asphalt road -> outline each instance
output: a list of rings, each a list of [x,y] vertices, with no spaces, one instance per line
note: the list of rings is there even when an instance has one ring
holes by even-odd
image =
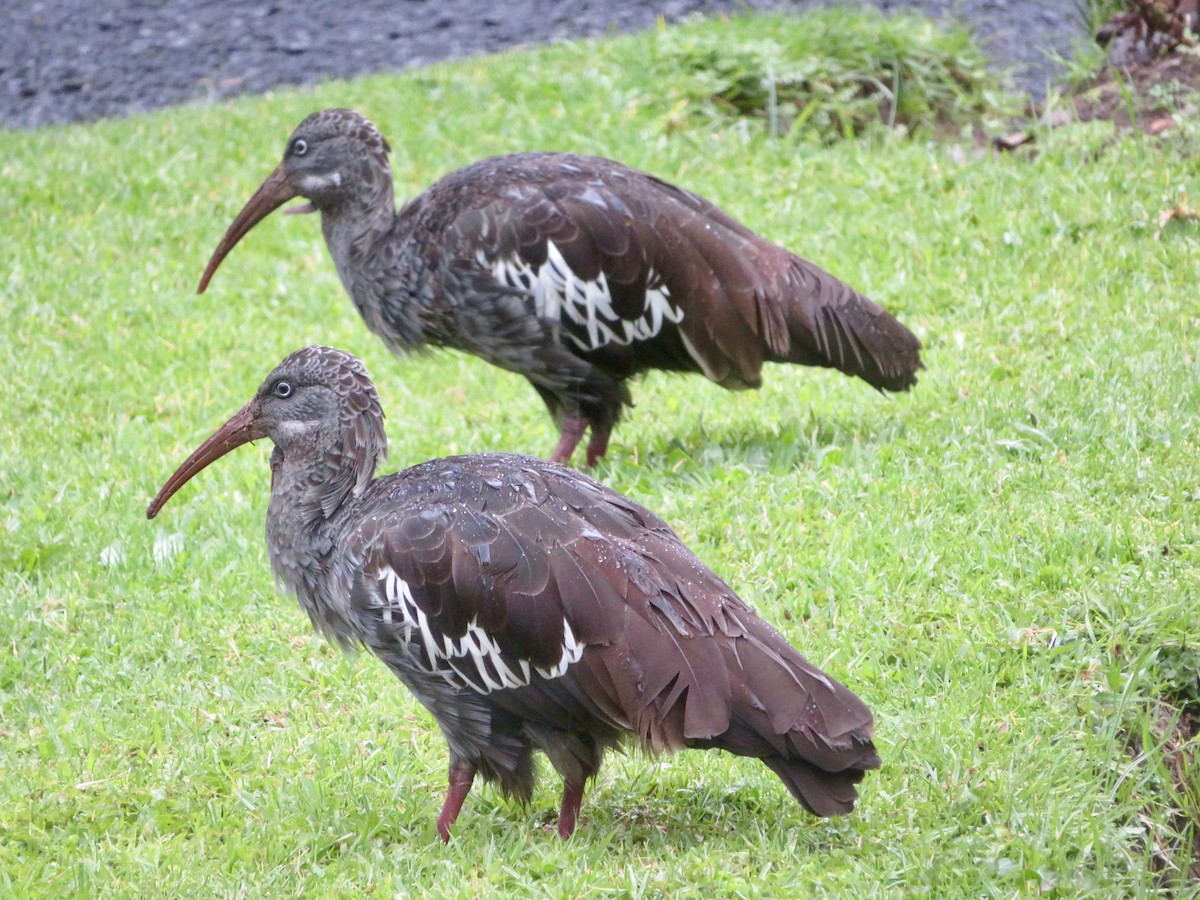
[[[201,102],[293,84],[407,68],[438,60],[493,52],[519,45],[652,27],[658,14],[672,21],[693,12],[729,13],[748,8],[804,9],[829,0],[507,0],[495,3],[478,0],[244,0],[3,0],[0,4],[0,128],[19,129],[123,115],[184,102]],[[1049,54],[1067,56],[1086,37],[1076,4],[1067,0],[873,0],[884,11],[920,10],[938,18],[967,23],[1002,69],[1012,70],[1016,84],[1039,97],[1058,70]]]

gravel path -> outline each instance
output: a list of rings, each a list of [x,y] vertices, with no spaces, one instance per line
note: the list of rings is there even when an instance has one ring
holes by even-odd
[[[263,91],[281,84],[299,84],[414,66],[438,60],[490,52],[525,43],[553,41],[651,27],[658,13],[673,21],[692,12],[735,12],[746,7],[802,10],[827,0],[507,0],[492,3],[478,0],[85,0],[0,0],[0,128],[18,129],[122,115],[174,104]],[[873,0],[885,11],[920,10],[939,18],[967,23],[1002,67],[1013,67],[1017,84],[1038,96],[1057,71],[1046,51],[1067,57],[1085,36],[1073,2],[1035,0]]]

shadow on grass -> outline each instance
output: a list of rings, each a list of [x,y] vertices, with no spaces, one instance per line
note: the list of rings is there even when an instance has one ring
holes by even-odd
[[[835,467],[847,462],[852,455],[864,452],[871,455],[894,444],[904,433],[906,425],[902,419],[881,415],[864,420],[841,415],[829,416],[810,411],[807,416],[789,421],[756,421],[750,418],[710,426],[701,418],[686,430],[673,436],[655,435],[617,446],[617,458],[656,474],[667,475],[689,469],[717,466],[783,474],[805,467]]]

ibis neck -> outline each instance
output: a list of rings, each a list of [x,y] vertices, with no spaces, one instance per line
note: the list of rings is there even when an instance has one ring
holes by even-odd
[[[390,190],[385,204],[370,211],[360,211],[355,217],[345,212],[323,213],[322,222],[327,245],[342,284],[368,328],[396,354],[410,351],[438,339],[437,290],[425,251],[429,233],[420,227],[423,223],[406,208],[398,215],[394,212]]]
[[[316,628],[332,640],[347,647],[354,643],[355,633],[342,610],[339,587],[334,582],[334,557],[339,529],[361,489],[372,480],[376,459],[371,455],[365,472],[333,453],[317,459],[290,458],[277,446],[271,458],[272,484],[266,527],[271,567],[279,583],[294,594]]]
[[[325,437],[318,433],[307,439],[301,438],[284,447],[276,445],[271,458],[272,482],[267,521],[268,539],[274,565],[278,559],[300,567],[321,566],[323,553],[331,551],[331,539],[341,519],[373,479],[378,464],[387,454],[381,416],[365,411],[352,416],[335,434]],[[292,579],[276,565],[278,575],[293,588]]]
[[[354,468],[328,456],[315,460],[290,458],[281,448],[276,447],[271,456],[272,485],[268,516],[278,519],[284,519],[304,532],[317,529],[336,517],[357,480]]]
[[[393,186],[390,173],[372,167],[358,181],[360,189],[331,205],[320,205],[323,233],[331,254],[339,269],[368,256],[378,240],[390,230],[395,216]]]

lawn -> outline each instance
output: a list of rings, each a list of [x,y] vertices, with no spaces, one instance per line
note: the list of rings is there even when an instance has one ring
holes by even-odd
[[[1154,139],[1100,123],[1038,132],[1037,154],[977,153],[970,137],[811,139],[802,128],[773,140],[765,123],[692,112],[682,80],[655,67],[668,38],[652,34],[520,53],[92,125],[0,135],[0,411],[0,771],[0,894],[20,896],[467,896],[500,891],[555,896],[989,895],[1124,896],[1179,889],[1199,808],[1197,754],[1172,756],[1162,724],[1200,691],[1200,468],[1197,464],[1200,225],[1183,217],[1159,227],[1160,214],[1200,192],[1200,128],[1186,122]],[[489,154],[542,147],[610,155],[707,195],[738,217],[883,302],[923,338],[927,369],[913,393],[889,398],[833,372],[774,366],[762,391],[732,395],[696,377],[647,376],[596,477],[654,510],[806,654],[852,687],[874,710],[883,769],[868,776],[855,814],[831,821],[809,818],[763,765],[715,753],[614,757],[588,791],[579,830],[566,845],[553,835],[560,785],[550,772],[526,809],[478,786],[445,847],[433,829],[445,786],[445,745],[429,717],[374,659],[344,656],[316,636],[293,599],[275,594],[263,547],[268,445],[242,449],[199,476],[151,523],[144,506],[187,453],[232,413],[287,351],[315,342],[356,353],[374,374],[388,417],[391,470],[446,453],[501,449],[548,454],[557,436],[530,386],[475,359],[443,352],[396,360],[365,330],[340,286],[314,218],[271,216],[232,253],[203,297],[194,286],[224,227],[279,158],[290,130],[311,110],[341,104],[367,112],[392,142],[398,195],[411,196],[448,170]],[[755,20],[703,25],[730,43],[789,32],[794,20]]]

